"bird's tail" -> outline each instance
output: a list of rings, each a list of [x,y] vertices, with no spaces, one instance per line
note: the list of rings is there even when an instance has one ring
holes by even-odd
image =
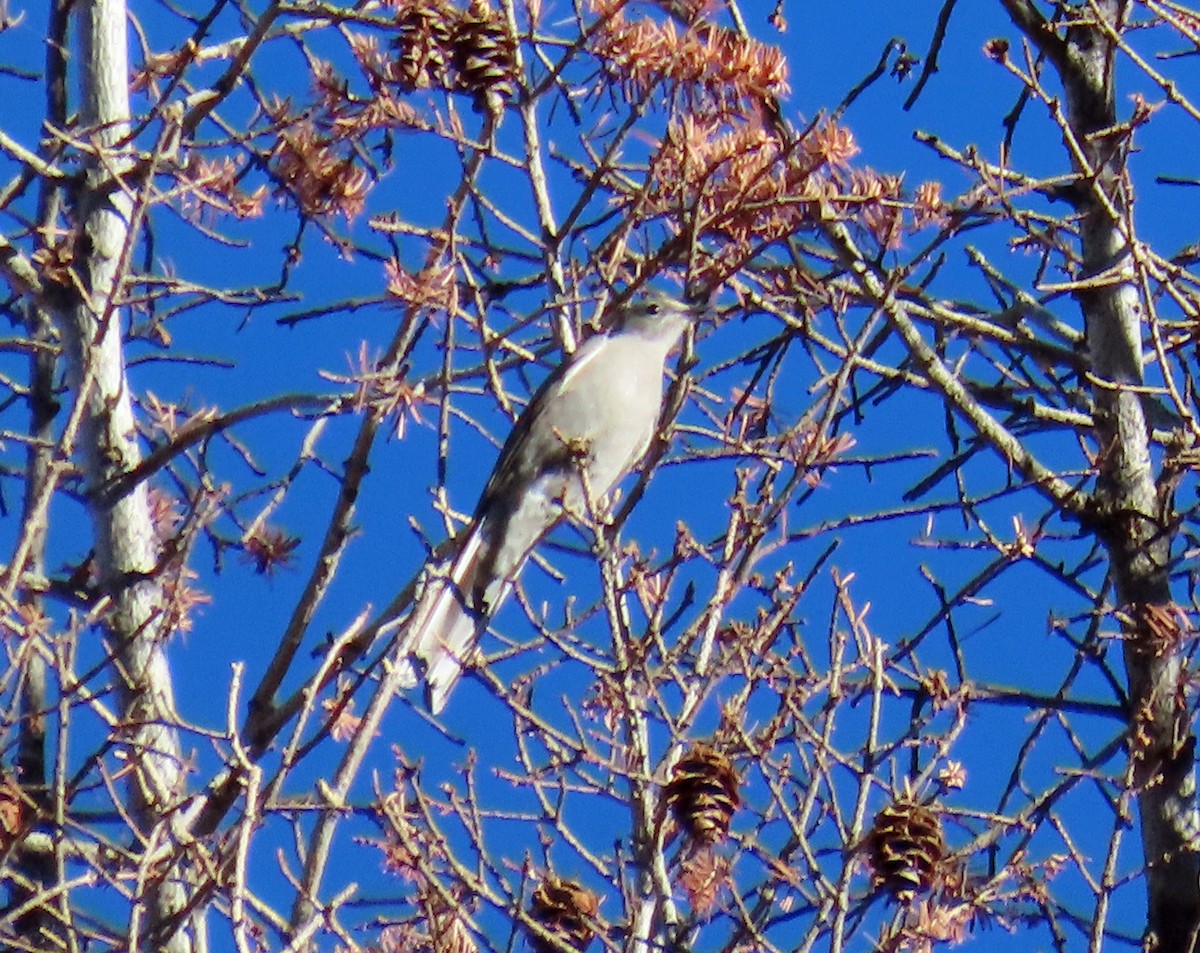
[[[436,715],[443,707],[462,670],[487,626],[489,616],[512,588],[505,582],[497,592],[493,580],[481,581],[477,575],[485,569],[487,544],[477,526],[469,535],[452,563],[430,566],[425,585],[406,623],[413,633],[412,656],[423,663],[426,705]],[[483,605],[474,605],[481,593]]]

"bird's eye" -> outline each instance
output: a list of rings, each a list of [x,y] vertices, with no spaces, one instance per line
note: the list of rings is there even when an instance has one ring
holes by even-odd
[[[648,315],[657,316],[661,310],[661,305],[657,302],[648,302],[645,307],[645,311]]]

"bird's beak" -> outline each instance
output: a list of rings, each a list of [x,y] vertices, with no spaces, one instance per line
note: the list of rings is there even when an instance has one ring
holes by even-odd
[[[686,299],[685,304],[693,324],[712,323],[715,319],[715,311],[710,300],[707,299],[703,300]]]
[[[688,309],[693,321],[699,323],[706,321],[712,321],[715,317],[715,310],[713,304],[714,295],[711,289],[691,288],[685,290],[682,301]]]

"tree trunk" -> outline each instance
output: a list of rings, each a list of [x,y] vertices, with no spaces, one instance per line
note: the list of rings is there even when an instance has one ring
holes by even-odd
[[[1082,21],[1068,30],[1060,51],[1069,129],[1083,161],[1075,206],[1080,215],[1081,289],[1075,294],[1084,318],[1091,369],[1099,470],[1096,525],[1109,554],[1118,609],[1122,610],[1125,660],[1129,687],[1130,753],[1138,793],[1149,897],[1148,945],[1163,951],[1192,951],[1200,921],[1200,867],[1194,845],[1197,828],[1193,770],[1194,740],[1181,690],[1184,673],[1176,647],[1163,645],[1150,626],[1157,606],[1167,618],[1173,614],[1169,574],[1173,530],[1170,514],[1160,513],[1159,496],[1151,463],[1149,431],[1144,404],[1142,333],[1146,316],[1134,272],[1131,217],[1126,200],[1125,162],[1127,139],[1117,129],[1114,37],[1123,29],[1126,3],[1111,1],[1092,5],[1104,23]]]
[[[121,332],[123,281],[136,237],[131,231],[132,201],[119,179],[129,171],[129,70],[127,58],[127,14],[124,0],[89,0],[77,6],[82,56],[82,97],[79,136],[94,148],[86,181],[74,201],[75,262],[81,291],[64,314],[64,337],[77,404],[72,418],[79,423],[79,456],[86,476],[100,588],[114,600],[106,621],[121,685],[131,811],[150,845],[162,842],[151,833],[168,820],[183,794],[185,783],[172,681],[164,651],[167,635],[162,583],[156,578],[160,549],[144,482],[115,499],[97,491],[141,462],[125,365]],[[146,859],[151,893],[146,897],[148,930],[136,939],[143,947],[183,953],[193,945],[177,921],[188,896],[173,866]]]

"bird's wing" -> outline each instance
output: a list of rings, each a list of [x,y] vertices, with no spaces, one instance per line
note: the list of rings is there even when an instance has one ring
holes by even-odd
[[[428,580],[407,624],[416,627],[412,653],[423,662],[427,706],[435,714],[441,710],[464,665],[487,626],[488,620],[510,593],[517,573],[537,541],[561,516],[561,505],[549,501],[562,495],[561,488],[555,489],[554,473],[572,467],[572,451],[547,420],[547,409],[602,353],[606,337],[600,334],[587,341],[571,359],[552,372],[538,389],[508,437],[482,495],[464,543],[448,570],[444,565],[430,570]]]
[[[518,419],[504,445],[488,482],[481,496],[475,515],[476,522],[486,515],[498,501],[511,501],[548,470],[561,468],[570,462],[571,454],[558,435],[547,433],[542,421],[546,410],[563,391],[569,389],[574,379],[601,355],[607,334],[600,334],[588,339],[569,360],[559,366],[543,381]],[[532,453],[530,445],[534,442],[544,444]]]

